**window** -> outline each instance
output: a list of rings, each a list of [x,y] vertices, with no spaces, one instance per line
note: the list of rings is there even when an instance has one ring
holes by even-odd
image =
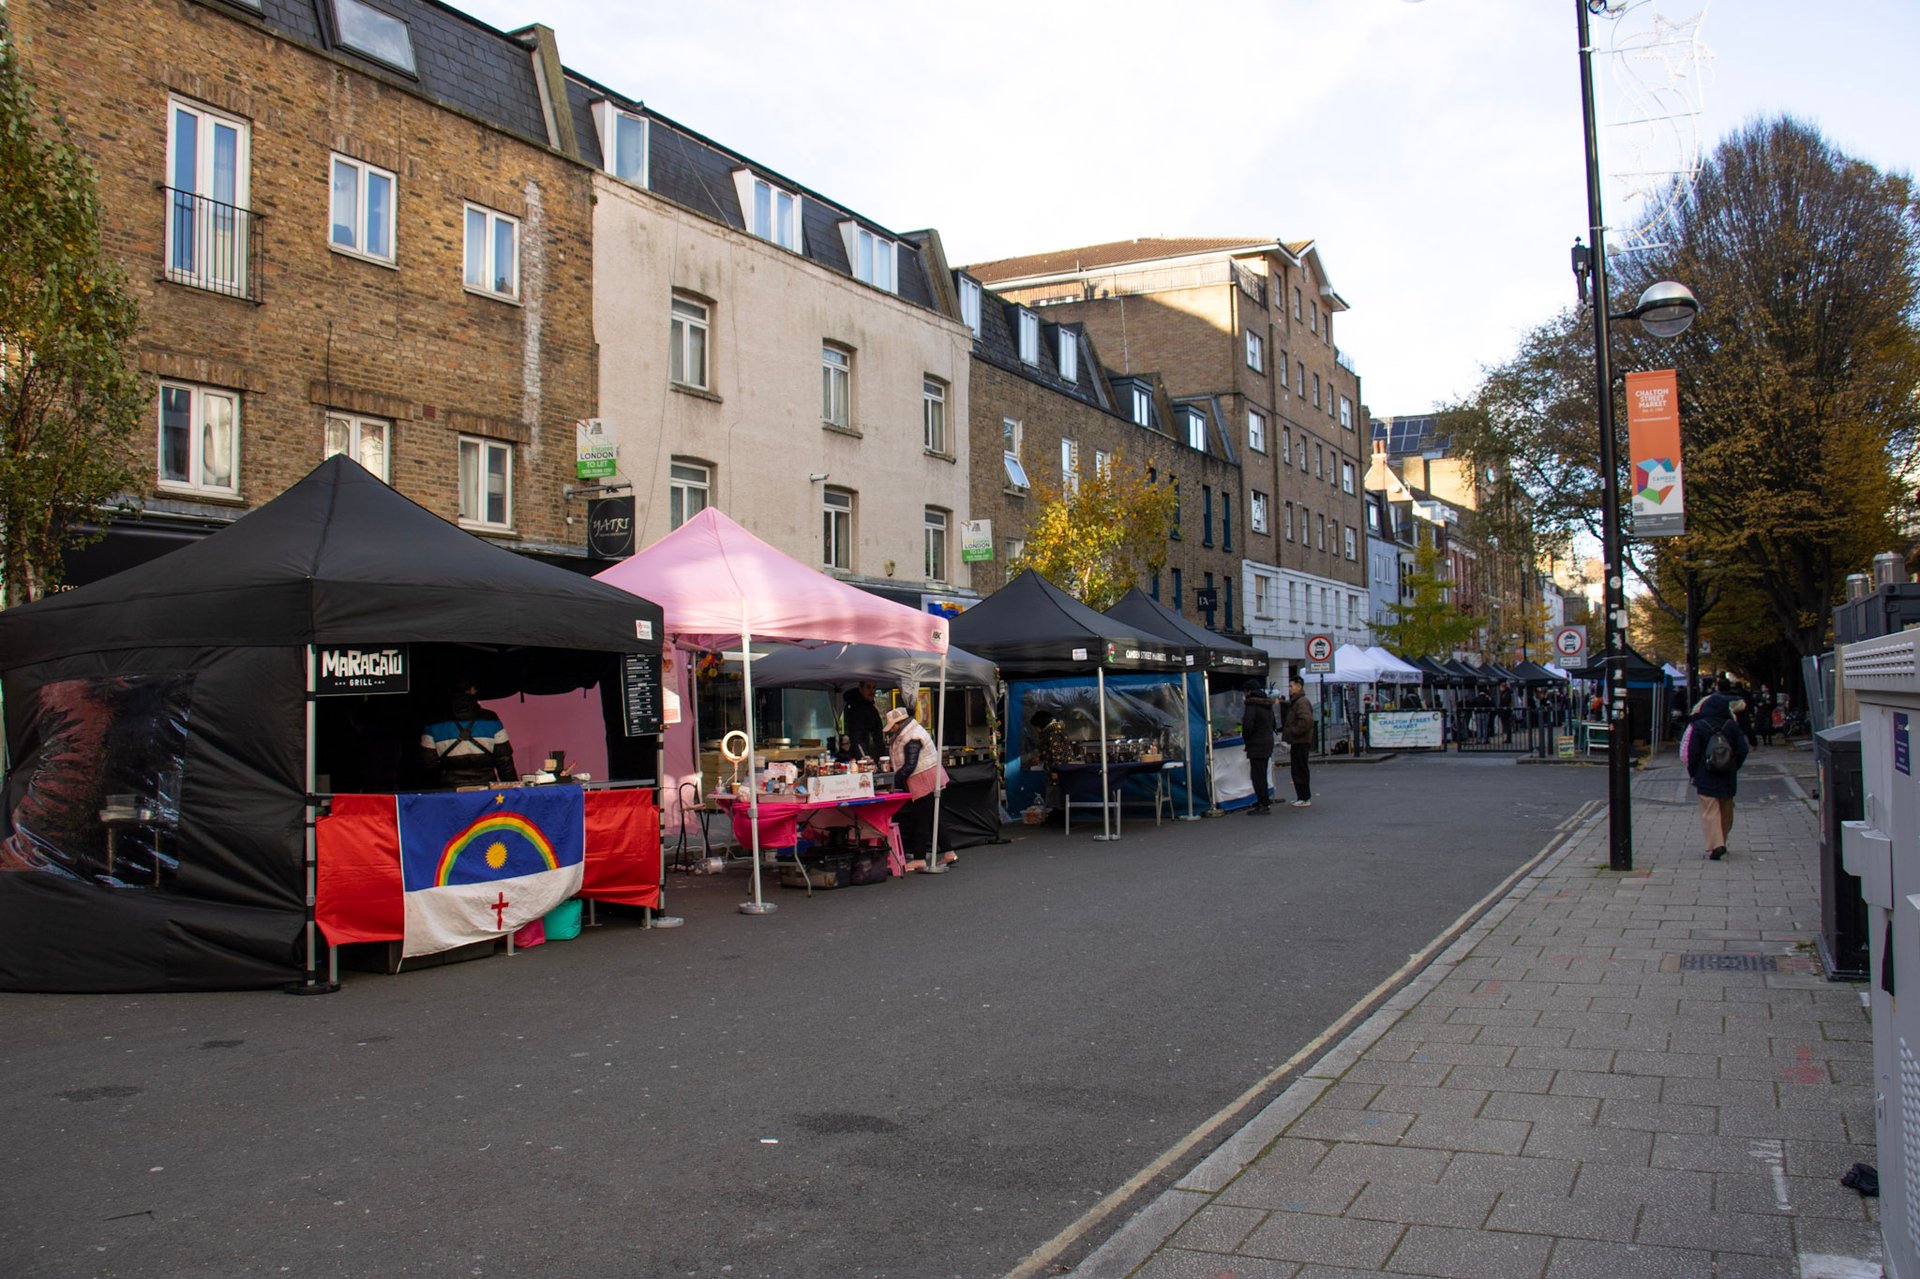
[[[1130,404],[1131,420],[1141,426],[1152,426],[1152,405],[1150,393],[1143,387],[1136,384],[1130,388]]]
[[[1285,536],[1288,541],[1295,541],[1294,512],[1294,504],[1289,500],[1284,506],[1285,524]]]
[[[926,377],[923,381],[923,443],[926,450],[933,453],[946,455],[948,446],[946,423],[947,395],[947,384],[938,378]]]
[[[669,508],[670,528],[678,528],[711,504],[712,468],[702,463],[674,460],[670,465]]]
[[[1261,618],[1269,617],[1273,602],[1273,580],[1269,575],[1255,573],[1253,577],[1254,595],[1254,615]]]
[[[394,174],[346,157],[335,155],[332,160],[330,244],[336,249],[390,263],[394,257]]]
[[[1312,401],[1315,407],[1320,407],[1321,403],[1321,395],[1320,376],[1317,372],[1312,375]]]
[[[1329,378],[1326,391],[1325,406],[1328,417],[1332,419],[1336,417],[1334,389],[1331,378]]]
[[[1171,571],[1171,578],[1172,596],[1171,607],[1177,612],[1181,611],[1183,590],[1182,571],[1179,567],[1173,567]]]
[[[648,123],[644,118],[618,108],[611,101],[601,100],[592,104],[592,114],[599,140],[604,170],[615,176],[644,186],[648,184]]]
[[[850,428],[850,353],[843,349],[829,344],[822,347],[822,416],[825,423],[842,428]]]
[[[167,170],[168,200],[166,261],[168,276],[182,283],[242,296],[247,292],[249,151],[250,129],[246,123],[175,99],[170,106]]]
[[[704,390],[708,388],[708,349],[710,310],[705,304],[675,294],[671,303],[670,336],[670,378],[673,383]]]
[[[1214,575],[1210,572],[1203,574],[1203,590],[1206,598],[1213,602],[1208,603],[1201,611],[1204,619],[1204,625],[1210,628],[1215,625],[1215,615],[1218,597],[1215,587]]]
[[[1249,518],[1252,531],[1259,533],[1268,533],[1268,495],[1255,489],[1250,495]],[[1291,507],[1289,503],[1289,519],[1291,515]]]
[[[507,298],[517,297],[518,222],[511,217],[480,206],[468,204],[465,210],[465,284],[468,288]]]
[[[801,200],[797,195],[773,184],[745,169],[733,173],[746,229],[755,236],[796,252],[802,249]]]
[[[1288,356],[1286,351],[1283,349],[1278,352],[1279,357],[1276,363],[1276,372],[1279,385],[1284,388],[1288,386]]]
[[[1321,586],[1319,593],[1320,616],[1325,623],[1331,624],[1333,620],[1329,589]]]
[[[1181,540],[1182,511],[1180,497],[1180,484],[1176,478],[1171,480],[1174,497],[1170,534],[1170,540]]]
[[[1357,560],[1356,530],[1350,525],[1343,528],[1344,549],[1345,559],[1352,560]]]
[[[239,396],[235,393],[196,385],[162,382],[159,391],[159,482],[163,486],[221,495],[236,495],[239,442]]]
[[[947,576],[947,546],[949,519],[947,512],[936,508],[926,508],[924,516],[925,576],[929,581],[945,581]]]
[[[1039,361],[1039,323],[1037,315],[1022,307],[1018,312],[1018,335],[1019,357],[1024,363],[1036,365]]]
[[[1297,441],[1297,464],[1300,471],[1305,473],[1307,469],[1307,450],[1304,436]]]
[[[1059,373],[1062,379],[1069,382],[1078,382],[1078,335],[1074,331],[1060,327],[1057,331]]]
[[[1245,355],[1247,366],[1257,372],[1264,372],[1264,358],[1263,339],[1259,334],[1249,330],[1245,335]]]
[[[1017,538],[1005,538],[1003,542],[1003,549],[1004,561],[1008,566],[1012,566],[1024,556],[1026,545],[1025,539]]]
[[[1214,543],[1212,527],[1213,513],[1213,491],[1211,485],[1203,485],[1202,538],[1202,546],[1211,547]]]
[[[1293,290],[1293,316],[1297,320],[1302,318],[1302,306],[1303,302],[1301,289],[1296,286]]]
[[[1300,620],[1298,606],[1298,583],[1289,579],[1288,584],[1288,620],[1296,623]]]
[[[1189,410],[1187,414],[1187,441],[1190,447],[1203,452],[1206,450],[1207,435],[1206,428],[1206,418],[1200,410]]]
[[[1310,306],[1311,322],[1311,331],[1317,335],[1320,330],[1319,319],[1320,315],[1320,311],[1317,302]]]
[[[1349,629],[1357,627],[1357,607],[1358,595],[1349,593],[1347,597],[1347,625]]]
[[[1112,453],[1102,450],[1096,450],[1094,456],[1096,477],[1101,480],[1111,479],[1112,467]]]
[[[1380,531],[1380,512],[1377,506],[1369,502],[1366,509],[1369,531],[1376,534]]]
[[[1341,488],[1343,492],[1350,495],[1354,493],[1355,472],[1353,463],[1349,461],[1342,461],[1340,465]]]
[[[326,417],[323,456],[344,455],[354,460],[370,473],[384,481],[389,481],[390,424],[383,420],[330,412]]]
[[[1252,450],[1264,453],[1266,449],[1266,431],[1267,427],[1265,415],[1258,410],[1248,409],[1248,445]]]
[[[416,71],[408,24],[358,0],[333,0],[336,34],[341,45],[410,74]]]
[[[1325,514],[1318,515],[1316,545],[1318,550],[1324,551],[1326,547],[1326,519]]]
[[[981,332],[981,318],[982,288],[978,281],[962,276],[959,280],[959,294],[961,317],[973,333],[977,339]]]
[[[842,222],[842,228],[852,274],[855,278],[888,292],[896,292],[896,244],[852,222]]]
[[[1297,380],[1295,384],[1295,392],[1303,396],[1306,394],[1308,389],[1307,376],[1303,361],[1296,361]]]
[[[851,570],[854,502],[854,494],[849,491],[829,488],[823,492],[822,503],[823,525],[822,560],[824,567]]]
[[[1232,549],[1231,494],[1223,489],[1221,493],[1221,508],[1222,550],[1230,552]]]
[[[511,480],[512,446],[500,441],[463,437],[458,442],[459,519],[462,524],[492,529],[508,529],[512,525]]]
[[[1003,418],[1003,459],[1008,487],[1018,492],[1027,493],[1031,487],[1021,459],[1023,427],[1017,419]]]
[[[1315,446],[1315,466],[1314,471],[1316,478],[1326,478],[1324,451],[1324,446],[1316,441]]]
[[[1157,602],[1161,597],[1160,573],[1157,570],[1153,575],[1150,582],[1150,597]]]
[[[1280,458],[1282,465],[1287,464],[1291,461],[1292,455],[1291,431],[1289,427],[1283,426],[1282,447],[1280,451]]]
[[[1079,453],[1077,441],[1070,438],[1062,438],[1060,448],[1061,488],[1068,493],[1077,493],[1079,489]]]
[[[1230,577],[1223,581],[1222,599],[1224,607],[1224,628],[1230,632],[1234,627],[1235,584]]]
[[[1343,394],[1340,398],[1339,411],[1339,420],[1342,427],[1349,430],[1353,429],[1352,400]]]

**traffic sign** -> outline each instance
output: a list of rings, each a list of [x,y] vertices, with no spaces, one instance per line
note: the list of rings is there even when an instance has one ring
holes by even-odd
[[[1331,672],[1334,647],[1331,637],[1322,634],[1309,636],[1306,645],[1307,660],[1306,673],[1323,674]]]
[[[1585,627],[1567,626],[1556,631],[1553,638],[1553,646],[1557,656],[1566,664],[1581,663],[1585,656],[1587,643]]]

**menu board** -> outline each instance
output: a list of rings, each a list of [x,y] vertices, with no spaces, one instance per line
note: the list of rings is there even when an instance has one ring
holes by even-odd
[[[622,660],[622,699],[626,737],[655,736],[661,731],[661,658],[658,652],[624,654]]]

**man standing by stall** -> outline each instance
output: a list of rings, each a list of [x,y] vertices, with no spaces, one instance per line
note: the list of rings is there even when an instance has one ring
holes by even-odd
[[[842,732],[849,740],[854,757],[879,758],[882,752],[882,725],[880,715],[873,701],[876,685],[870,681],[863,681],[844,694]]]
[[[448,715],[424,725],[420,741],[421,758],[433,785],[441,787],[480,786],[517,779],[512,750],[504,724],[477,701],[477,685],[469,678],[457,679]]]
[[[913,800],[898,812],[903,851],[909,865],[932,857],[934,851],[931,847],[934,793],[944,787],[947,779],[938,750],[926,729],[916,721],[905,707],[894,707],[886,713],[883,728],[887,739],[889,762],[894,772],[894,786],[911,794]],[[958,859],[950,850],[940,858],[941,864],[951,864]]]
[[[1241,729],[1244,750],[1248,760],[1254,805],[1246,811],[1256,814],[1271,813],[1271,796],[1269,784],[1269,766],[1275,739],[1275,727],[1273,701],[1257,681],[1249,681],[1246,689]]]
[[[1308,807],[1311,801],[1309,757],[1314,735],[1314,711],[1306,695],[1303,678],[1296,673],[1289,679],[1289,697],[1280,736],[1289,745],[1292,783],[1296,793],[1292,807]]]

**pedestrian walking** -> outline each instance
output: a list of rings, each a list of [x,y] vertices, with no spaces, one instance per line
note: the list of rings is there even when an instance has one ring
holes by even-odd
[[[1771,746],[1773,737],[1776,731],[1775,718],[1777,704],[1775,696],[1768,685],[1763,684],[1754,700],[1753,719],[1758,740],[1765,745]]]
[[[1241,733],[1248,762],[1254,804],[1247,812],[1258,814],[1271,813],[1271,797],[1269,783],[1269,766],[1275,739],[1274,703],[1257,681],[1249,680],[1247,686],[1241,726]]]
[[[1727,856],[1727,842],[1733,821],[1738,772],[1749,752],[1749,745],[1737,719],[1745,704],[1733,694],[1731,683],[1723,678],[1716,691],[1703,698],[1696,706],[1682,742],[1682,758],[1697,795],[1701,828],[1708,860],[1719,860]]]
[[[1314,711],[1307,698],[1303,679],[1296,673],[1289,679],[1289,697],[1280,736],[1289,746],[1292,784],[1297,797],[1291,802],[1294,807],[1310,807],[1311,797],[1309,757],[1314,734]]]

